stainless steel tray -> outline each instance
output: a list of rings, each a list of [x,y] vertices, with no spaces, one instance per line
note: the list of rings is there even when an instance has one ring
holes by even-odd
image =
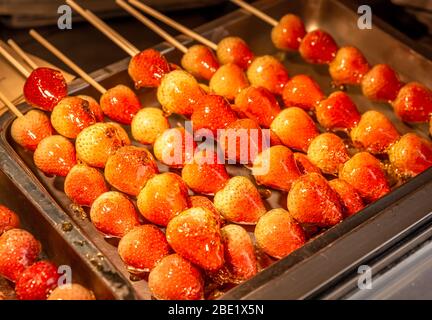
[[[258,6],[277,19],[289,11],[300,15],[304,20],[308,30],[320,27],[331,33],[340,45],[348,44],[356,46],[364,52],[370,63],[386,62],[393,66],[401,75],[403,80],[417,80],[430,87],[432,82],[429,76],[432,70],[431,62],[376,26],[370,30],[358,30],[356,13],[340,2],[332,0],[283,1],[283,0],[258,2]],[[0,139],[0,164],[11,167],[10,176],[14,176],[14,182],[19,185],[28,198],[40,205],[48,219],[58,222],[58,217],[70,217],[83,233],[102,253],[124,277],[128,277],[128,273],[117,253],[115,243],[107,240],[95,230],[84,212],[73,207],[62,191],[63,179],[47,177],[37,170],[33,163],[31,153],[26,152],[14,143],[10,136],[11,115],[5,114],[0,119],[0,126],[3,130]],[[361,212],[309,241],[306,245],[289,256],[267,268],[252,279],[227,292],[222,298],[235,298],[250,297],[267,283],[272,283],[280,277],[302,269],[301,265],[315,257],[319,257],[321,253],[378,218],[386,207],[394,206],[405,197],[428,183],[432,174],[432,169],[394,190],[390,194],[369,206]],[[248,42],[256,54],[277,54],[270,40],[270,26],[241,10],[237,10],[231,14],[203,26],[197,30],[216,42],[228,35],[240,36]],[[362,112],[371,109],[381,111],[391,119],[401,133],[414,131],[423,136],[427,136],[427,125],[409,126],[398,120],[388,105],[372,103],[362,96],[359,89],[349,87],[348,92]],[[285,62],[291,75],[302,73],[308,74],[318,81],[326,94],[333,91],[327,67],[306,64],[297,54],[287,55]],[[126,73],[128,58],[93,74],[103,85],[109,88],[119,83],[134,86]],[[429,215],[421,211],[413,213],[393,211],[394,219],[406,222],[403,226],[408,227],[417,223]],[[145,280],[128,282],[134,289],[130,296],[142,299],[151,299]],[[158,106],[154,90],[145,89],[138,92],[144,107]],[[71,86],[70,94],[85,93],[98,98],[98,94],[78,79]],[[286,194],[273,190],[271,197],[267,200],[269,207],[285,206]],[[156,48],[164,53],[171,62],[179,63],[180,53],[162,43]],[[322,285],[326,279],[311,277],[308,283],[310,287]],[[228,171],[237,174],[249,174],[246,168],[231,166]],[[422,207],[432,208],[432,199],[425,197],[422,201]],[[382,244],[389,244],[385,237],[397,232],[396,228],[379,238]],[[292,287],[298,289],[298,296],[292,291],[290,297],[305,297],[305,289]],[[184,120],[178,116],[170,119],[173,125]],[[306,281],[300,278],[293,278],[300,287]],[[359,252],[360,247],[344,248],[353,252]],[[347,264],[353,263],[345,256],[340,259]],[[24,104],[19,107],[25,112],[30,108]],[[331,265],[343,267],[331,261],[328,270],[332,269]],[[68,242],[74,247],[73,239],[67,238]],[[185,37],[179,37],[186,43],[190,43]],[[25,185],[19,184],[22,179],[27,180]],[[166,167],[160,166],[161,171],[166,171]],[[332,276],[323,271],[327,278]]]

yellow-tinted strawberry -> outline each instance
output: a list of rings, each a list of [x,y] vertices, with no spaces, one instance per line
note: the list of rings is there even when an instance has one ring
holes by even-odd
[[[241,67],[237,65],[232,63],[227,63],[229,64],[222,65],[211,78],[209,84],[210,90],[215,93],[222,96],[231,101],[233,101],[240,92],[243,89],[249,86],[249,83],[247,78]]]
[[[182,67],[193,75],[194,77],[209,80],[213,75],[219,67],[219,64],[214,53],[211,50],[211,49],[203,45],[198,44],[191,46],[188,50],[183,56],[181,62]]]
[[[143,144],[153,144],[158,137],[166,130],[170,128],[168,120],[163,114],[163,110],[156,108],[143,108],[135,115],[132,121],[131,126],[132,135],[135,140]]]
[[[94,296],[93,292],[82,286],[73,282],[72,284],[61,285],[53,290],[49,296],[47,300],[96,300],[95,296]]]
[[[219,213],[210,199],[204,196],[191,196],[189,199],[190,204],[190,208],[201,207],[205,208],[212,212],[215,219],[220,223],[221,221],[221,217]]]
[[[96,122],[102,122],[104,119],[104,115],[102,109],[99,104],[93,97],[86,95],[78,95],[77,97],[87,101],[89,103],[89,107],[91,111],[92,111],[96,118]]]

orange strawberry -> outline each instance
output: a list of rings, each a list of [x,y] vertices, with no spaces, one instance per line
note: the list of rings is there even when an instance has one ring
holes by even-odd
[[[89,108],[94,115],[95,115],[96,121],[97,122],[103,122],[104,118],[104,115],[102,109],[99,104],[93,97],[86,95],[78,95],[77,97],[87,101],[89,104]]]
[[[315,173],[321,174],[321,170],[313,164],[310,160],[305,154],[297,152],[294,153],[294,158],[296,162],[297,166],[299,170],[302,175],[305,174],[314,172]]]
[[[218,222],[220,225],[221,221],[221,217],[219,213],[211,200],[204,196],[192,196],[189,198],[190,206],[191,208],[202,207],[212,212],[214,217]]]
[[[335,58],[338,47],[336,43],[333,38],[329,34],[322,30],[318,29],[307,33],[300,43],[299,51],[304,60],[310,63],[319,64],[326,64],[331,62]]]
[[[100,99],[100,105],[105,115],[111,119],[120,123],[131,125],[132,119],[138,112],[142,107],[139,99],[133,91],[128,87],[124,85],[118,85],[112,88],[111,88],[102,95]]]
[[[335,84],[338,85],[348,84],[349,85],[356,85],[360,84],[365,74],[369,71],[370,67],[366,59],[361,52],[356,47],[347,46],[339,49],[336,54],[335,58],[330,62],[329,67],[329,72]]]
[[[133,138],[137,141],[143,144],[153,144],[158,137],[166,130],[170,128],[170,125],[167,118],[163,114],[162,109],[148,107],[140,110],[134,117],[131,124],[131,130]]]
[[[93,292],[78,284],[74,283],[66,285],[62,285],[54,289],[49,296],[47,300],[95,300],[95,296],[94,296]]]
[[[216,72],[210,80],[209,85],[211,91],[226,98],[232,102],[238,94],[239,94],[241,90],[249,86],[248,80],[242,68],[237,65],[232,63],[227,63],[229,64],[222,65]]]
[[[396,72],[389,66],[385,64],[379,64],[372,67],[364,76],[361,83],[362,89],[363,94],[368,98],[375,101],[380,101],[389,102],[395,100],[399,91],[403,85],[398,76]]]
[[[432,91],[423,85],[419,83],[415,82],[410,82],[402,87],[399,92],[396,98],[393,102],[393,107],[395,112],[403,121],[410,122],[424,122],[429,121],[429,118],[432,113]]]
[[[347,217],[353,215],[358,212],[364,208],[364,204],[361,197],[357,192],[350,184],[345,181],[341,179],[334,179],[329,182],[329,184],[338,195],[342,205],[344,217]]]
[[[305,27],[301,18],[293,14],[287,14],[282,17],[277,25],[272,29],[271,36],[272,41],[276,48],[283,50],[298,50],[302,39],[306,34]]]
[[[219,42],[217,46],[217,57],[221,64],[227,64],[232,63],[237,65],[245,71],[254,59],[254,55],[250,48],[244,40],[238,37],[229,36],[231,37],[226,37]]]
[[[20,224],[20,220],[17,214],[13,211],[6,207],[7,206],[0,205],[0,235],[4,233],[5,231],[16,228],[19,228]]]
[[[203,45],[192,45],[194,46],[189,47],[188,51],[184,54],[181,60],[181,64],[184,69],[191,73],[194,77],[209,80],[213,75],[219,67],[219,64],[214,53],[211,50],[211,49]]]
[[[321,89],[317,83],[309,76],[300,74],[295,76],[288,81],[284,87],[282,95],[285,106],[290,107],[298,107],[304,109],[305,111],[314,110],[316,106],[320,101],[324,99],[324,95]]]

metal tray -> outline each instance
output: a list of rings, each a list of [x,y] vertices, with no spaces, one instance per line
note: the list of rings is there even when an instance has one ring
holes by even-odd
[[[431,197],[422,197],[417,210],[402,211],[402,202],[411,199],[408,195],[423,187],[417,194],[424,195],[432,174],[432,170],[428,170],[366,208],[361,212],[314,238],[294,253],[268,267],[252,279],[228,291],[222,298],[303,298],[308,297],[328,286],[350,268],[354,268],[357,263],[384,249],[414,226],[428,218],[432,202]],[[403,80],[417,80],[430,87],[432,83],[429,75],[432,70],[432,63],[377,26],[370,30],[358,30],[357,25],[357,14],[342,3],[334,0],[283,1],[277,0],[256,3],[259,7],[277,19],[290,11],[303,17],[308,30],[319,27],[331,33],[340,45],[354,45],[364,52],[370,63],[387,62],[401,74]],[[62,191],[63,179],[46,177],[34,167],[31,155],[15,144],[10,136],[10,126],[13,118],[7,114],[0,117],[1,134],[0,139],[0,164],[10,168],[9,175],[29,199],[38,204],[48,218],[58,223],[58,217],[70,217],[83,233],[101,252],[125,278],[129,275],[118,255],[114,241],[108,241],[97,232],[83,212],[73,207]],[[216,42],[228,35],[240,36],[248,42],[256,54],[278,54],[270,41],[270,26],[240,9],[230,14],[201,27],[197,30]],[[423,136],[427,136],[427,125],[408,126],[397,119],[389,106],[385,104],[372,103],[362,96],[359,89],[349,87],[347,91],[362,112],[372,109],[382,112],[390,118],[401,133],[414,131]],[[334,90],[326,67],[306,64],[297,54],[286,55],[285,63],[291,75],[305,73],[317,80],[327,95]],[[95,78],[108,88],[120,83],[133,86],[126,72],[129,58],[94,73]],[[146,280],[128,282],[134,289],[127,298],[151,299]],[[99,94],[78,79],[70,87],[70,94],[88,94],[98,98]],[[138,92],[144,107],[158,106],[154,90],[145,89]],[[286,194],[272,190],[272,195],[267,201],[270,207],[285,206]],[[164,43],[155,48],[162,51],[171,62],[179,63],[181,55]],[[247,168],[229,167],[230,173],[248,174]],[[392,225],[378,223],[390,214]],[[170,120],[173,125],[184,120],[173,116]],[[362,242],[348,241],[352,236],[359,236]],[[336,257],[328,261],[325,256],[332,253]],[[30,107],[24,104],[19,107],[26,112]],[[179,37],[186,44],[192,43],[184,37]],[[66,240],[74,247],[73,237]],[[160,166],[161,171],[166,171],[166,167]],[[23,185],[20,180],[27,180]],[[280,290],[275,290],[277,284]]]

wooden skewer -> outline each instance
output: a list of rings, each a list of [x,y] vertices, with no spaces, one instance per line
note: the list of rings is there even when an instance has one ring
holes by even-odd
[[[126,3],[125,1],[121,0],[116,0],[116,3],[144,24],[149,28],[159,35],[176,48],[184,53],[188,52],[188,48],[181,43],[158,26],[131,6]]]
[[[0,54],[11,64],[26,78],[28,78],[30,75],[30,71],[29,71],[19,62],[5,49],[1,46],[0,47]]]
[[[274,19],[268,15],[251,5],[241,0],[230,0],[230,1],[249,12],[266,22],[274,27],[278,24],[278,21]]]
[[[135,0],[129,0],[129,2],[137,8],[170,26],[182,33],[199,42],[209,47],[214,50],[217,50],[217,44],[207,39],[196,32],[182,25],[168,17],[139,1]]]
[[[24,116],[18,109],[4,94],[0,92],[0,99],[9,109],[11,111],[19,118]]]
[[[87,82],[96,89],[103,95],[107,90],[97,82],[93,78],[77,65],[50,43],[38,33],[33,29],[28,33],[43,46],[57,57]]]
[[[8,39],[7,42],[10,47],[29,65],[32,69],[34,69],[38,68],[38,65],[30,58],[28,54],[24,52],[18,44],[12,39]]]
[[[128,46],[124,43],[127,43],[127,40],[122,37],[118,38],[115,36],[112,29],[106,25],[101,25],[99,21],[93,18],[94,15],[90,15],[81,7],[72,0],[66,0],[66,3],[69,5],[88,21],[100,31],[104,34],[118,46],[128,54],[132,57],[141,52],[137,48]]]

